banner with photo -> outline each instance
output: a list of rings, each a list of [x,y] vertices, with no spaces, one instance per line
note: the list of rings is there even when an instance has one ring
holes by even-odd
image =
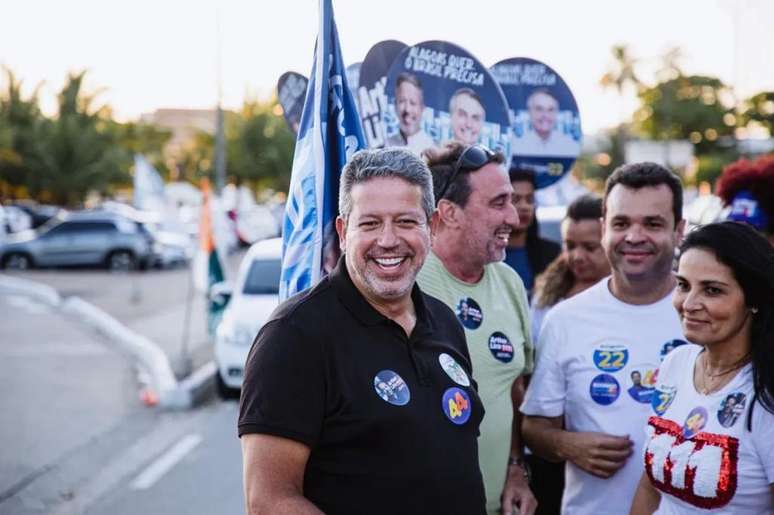
[[[528,58],[511,58],[499,62],[491,67],[491,72],[501,87],[507,99],[510,111],[512,141],[511,146],[512,155],[511,166],[535,171],[537,178],[537,188],[543,188],[556,182],[570,170],[581,149],[582,135],[580,115],[576,101],[570,89],[558,73],[542,62]]]
[[[387,146],[405,146],[418,154],[429,147],[439,146],[450,140],[457,140],[464,144],[479,143],[510,156],[510,127],[507,103],[503,92],[486,67],[466,50],[452,43],[441,41],[427,41],[404,49],[392,65],[388,74],[385,90],[388,98],[387,108],[382,114]]]
[[[278,80],[277,89],[278,100],[282,108],[285,119],[292,132],[297,135],[307,89],[308,79],[299,73],[289,71],[282,74]]]
[[[360,68],[359,81],[355,83],[358,87],[356,97],[364,133],[369,148],[381,148],[385,146],[385,139],[384,129],[381,121],[383,112],[387,105],[387,97],[385,93],[385,86],[389,70],[398,55],[408,46],[404,43],[393,40],[385,40],[374,45],[367,54]]]

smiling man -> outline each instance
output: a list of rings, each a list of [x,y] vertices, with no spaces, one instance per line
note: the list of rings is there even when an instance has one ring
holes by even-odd
[[[479,134],[486,116],[484,107],[478,94],[470,88],[459,88],[452,96],[449,103],[450,122],[452,137],[454,140],[465,145],[470,145],[475,144],[478,140]]]
[[[478,464],[477,433],[484,411],[471,376],[470,360],[463,333],[453,314],[443,303],[422,293],[414,280],[430,249],[429,222],[434,206],[431,176],[424,162],[405,149],[359,151],[343,169],[339,198],[340,217],[335,221],[343,256],[331,274],[314,287],[282,303],[258,335],[248,356],[238,426],[243,450],[245,495],[249,514],[424,514],[431,513],[483,515],[484,491]]]
[[[466,146],[451,142],[446,148],[429,154],[437,203],[433,221],[434,238],[433,250],[418,277],[419,283],[426,292],[442,300],[456,312],[459,323],[464,329],[481,398],[487,411],[479,438],[480,463],[485,485],[488,514],[509,514],[516,504],[520,513],[527,514],[534,511],[535,501],[529,489],[523,464],[518,420],[514,415],[523,390],[522,375],[531,371],[533,359],[527,311],[527,297],[522,281],[512,269],[502,262],[512,227],[518,223],[518,215],[511,201],[513,191],[502,155],[479,145]]]
[[[419,156],[422,151],[435,145],[434,141],[422,128],[422,117],[425,107],[422,85],[415,75],[405,72],[398,75],[396,82],[395,108],[398,119],[399,132],[387,139],[386,146],[405,146]]]
[[[680,323],[670,301],[675,282],[671,272],[675,248],[683,234],[681,183],[679,177],[653,162],[620,166],[608,179],[603,202],[602,244],[613,274],[586,290],[560,303],[547,314],[540,333],[537,364],[521,410],[525,417],[523,428],[524,439],[533,452],[551,461],[567,460],[566,485],[562,503],[562,514],[616,515],[627,513],[642,471],[641,452],[647,418],[663,399],[675,393],[643,389],[641,381],[646,374],[654,374],[666,350],[682,342]]]

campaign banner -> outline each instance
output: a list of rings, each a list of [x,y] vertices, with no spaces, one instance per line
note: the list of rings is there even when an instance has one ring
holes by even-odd
[[[350,91],[351,95],[355,101],[355,105],[359,113],[359,108],[357,96],[357,89],[359,81],[360,70],[363,62],[358,62],[348,65],[346,68],[346,73],[348,86]]]
[[[289,71],[282,74],[278,80],[277,89],[278,100],[283,110],[284,116],[289,127],[294,134],[297,134],[303,108],[308,82],[307,78],[299,73]]]
[[[348,84],[331,0],[319,0],[319,28],[307,95],[303,107],[295,149],[289,189],[282,229],[283,247],[279,295],[281,301],[314,285],[334,267],[339,256],[339,243],[335,228],[335,220],[338,214],[338,195],[341,170],[356,151],[366,147],[360,122]]]
[[[389,70],[398,55],[408,46],[404,43],[393,40],[385,40],[374,45],[367,54],[360,68],[359,80],[355,83],[357,87],[356,99],[364,133],[369,148],[381,148],[385,146],[385,135],[382,123],[382,112],[386,109],[387,99],[385,87]]]
[[[486,67],[470,53],[457,45],[443,41],[427,41],[404,49],[390,68],[385,89],[388,99],[387,108],[382,114],[387,146],[405,146],[418,154],[427,148],[440,146],[452,139],[467,145],[479,143],[510,156],[510,123],[507,102],[503,92]]]
[[[538,188],[546,187],[556,182],[570,170],[581,149],[582,134],[580,115],[576,101],[570,89],[558,73],[546,64],[530,58],[511,58],[496,63],[490,70],[502,89],[508,102],[511,122],[512,152],[511,167],[533,170],[536,174]]]

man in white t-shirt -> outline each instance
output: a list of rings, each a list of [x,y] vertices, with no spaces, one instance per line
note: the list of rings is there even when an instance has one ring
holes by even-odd
[[[658,365],[666,351],[681,343],[682,333],[678,318],[671,304],[671,294],[675,284],[671,273],[674,251],[683,234],[682,191],[679,179],[667,169],[651,162],[620,166],[608,179],[604,198],[602,244],[611,265],[612,275],[585,291],[557,305],[545,318],[537,348],[537,365],[522,406],[524,439],[533,452],[549,460],[567,460],[566,483],[562,504],[563,514],[616,515],[627,513],[641,473],[640,454]]]

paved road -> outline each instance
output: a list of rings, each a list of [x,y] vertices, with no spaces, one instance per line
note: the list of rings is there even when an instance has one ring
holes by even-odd
[[[235,426],[237,403],[212,400],[194,411],[166,412],[144,407],[139,401],[135,368],[129,359],[117,351],[113,344],[74,321],[22,297],[0,295],[0,412],[4,413],[0,431],[4,449],[0,454],[0,515],[134,514],[138,513],[243,514],[240,452]],[[61,270],[27,272],[15,275],[52,285],[64,296],[77,295],[109,312],[122,322],[160,344],[172,358],[179,352],[189,272],[185,270],[161,271],[119,276],[100,271]],[[205,307],[200,298],[192,309],[191,341],[195,360],[202,364],[212,356],[201,315]]]

